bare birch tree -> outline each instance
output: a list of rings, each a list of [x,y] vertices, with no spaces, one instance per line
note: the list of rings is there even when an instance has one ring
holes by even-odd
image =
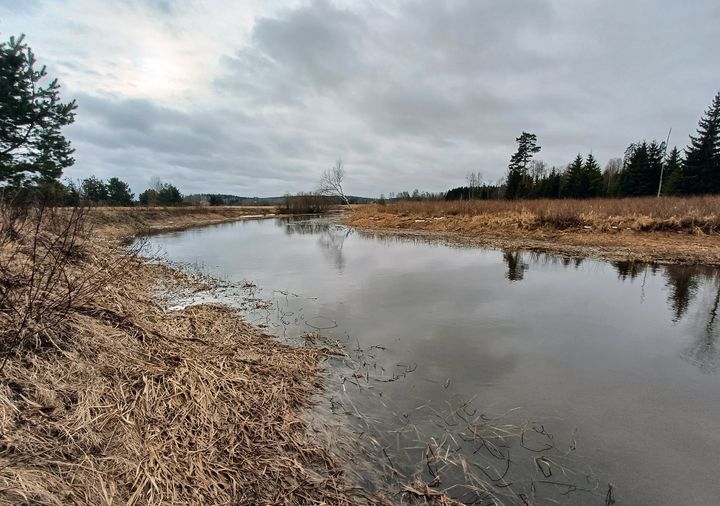
[[[475,198],[476,190],[478,188],[482,185],[482,175],[479,171],[477,172],[472,172],[466,175],[466,179],[469,189],[468,200]]]
[[[345,171],[342,160],[338,159],[334,166],[324,172],[321,178],[318,189],[318,194],[334,196],[340,197],[348,206],[350,203],[344,192],[343,183],[345,176]]]

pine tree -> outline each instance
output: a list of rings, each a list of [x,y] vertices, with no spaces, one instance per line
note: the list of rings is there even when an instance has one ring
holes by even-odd
[[[584,174],[583,165],[583,157],[579,153],[575,159],[567,168],[562,188],[562,196],[566,198],[581,198],[582,194]]]
[[[685,149],[686,159],[681,186],[684,193],[693,194],[720,193],[720,92],[718,92],[709,108],[699,122],[696,136],[690,136],[690,145]]]
[[[662,195],[678,195],[681,191],[681,185],[683,173],[683,161],[682,156],[677,147],[674,147],[668,156],[665,164],[662,187]]]
[[[518,149],[512,157],[509,165],[506,186],[506,198],[511,199],[521,198],[527,196],[529,192],[528,175],[528,168],[534,154],[538,153],[542,149],[537,144],[537,136],[526,132],[522,132],[521,136],[516,139],[518,145]]]
[[[7,43],[0,43],[0,183],[13,186],[27,186],[58,179],[64,169],[74,163],[70,144],[61,133],[61,128],[74,122],[75,101],[64,103],[60,101],[58,81],[53,80],[45,84],[46,72],[45,67],[35,70],[36,60],[30,48],[23,43],[24,35],[17,38],[11,37]]]
[[[108,198],[108,189],[104,182],[94,176],[90,176],[82,181],[81,186],[81,194],[84,200],[97,204],[104,203]]]
[[[107,192],[108,204],[115,206],[132,206],[133,195],[128,184],[116,177],[114,177],[109,179],[106,186]]]
[[[583,172],[581,197],[584,198],[601,196],[602,191],[603,179],[600,165],[590,152],[583,166],[582,171]]]
[[[624,196],[647,196],[656,194],[662,169],[665,144],[654,141],[649,144],[644,141],[638,144],[632,144],[626,151],[623,170],[620,179],[620,194]]]

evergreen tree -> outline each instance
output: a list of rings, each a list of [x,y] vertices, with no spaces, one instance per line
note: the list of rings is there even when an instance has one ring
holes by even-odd
[[[157,198],[158,204],[165,206],[172,206],[176,205],[181,204],[183,199],[181,194],[175,186],[165,183],[162,188],[157,194]]]
[[[620,180],[620,194],[624,196],[641,196],[656,195],[663,163],[664,143],[653,142],[649,144],[644,141],[638,144],[632,144],[626,151],[623,169]]]
[[[69,206],[79,206],[81,203],[81,191],[76,183],[72,181],[68,181],[68,182],[65,186],[65,190],[62,205]]]
[[[548,176],[545,189],[544,196],[546,198],[551,198],[555,199],[560,197],[561,193],[562,172],[558,170],[553,166]]]
[[[534,188],[534,195],[539,198],[551,198],[549,199],[559,198],[560,194],[561,180],[561,173],[553,166],[550,171],[543,177],[538,180]]]
[[[682,156],[677,147],[674,147],[668,156],[665,165],[663,176],[662,191],[662,195],[676,195],[681,193],[681,187],[683,172],[683,161]]]
[[[150,188],[139,194],[138,200],[141,205],[147,206],[158,205],[158,191],[152,188]]]
[[[60,88],[56,79],[44,85],[47,74],[44,66],[39,70],[35,69],[36,60],[30,48],[23,43],[24,35],[17,38],[11,36],[8,42],[0,43],[0,182],[12,186],[27,186],[58,179],[63,170],[74,163],[70,143],[61,133],[61,128],[72,123],[74,119],[75,102],[61,103],[59,93]]]
[[[506,198],[511,199],[521,198],[528,195],[532,185],[528,173],[528,168],[534,154],[538,153],[542,149],[537,144],[537,136],[526,132],[522,132],[521,136],[517,138],[518,148],[516,152],[511,158],[508,170],[506,189]]]
[[[696,136],[690,136],[690,144],[686,149],[686,157],[682,185],[684,193],[693,194],[720,193],[720,92],[718,92],[709,108],[699,122]]]
[[[567,167],[563,183],[562,192],[562,196],[566,198],[581,198],[583,190],[584,168],[583,158],[581,154],[578,154],[574,161]]]
[[[81,194],[83,199],[96,204],[105,203],[108,199],[108,189],[104,182],[94,176],[91,176],[82,181],[81,186]]]
[[[125,182],[116,177],[114,177],[109,179],[106,186],[107,194],[107,198],[109,205],[118,206],[131,206],[134,195],[131,193],[129,185]]]
[[[596,197],[600,196],[602,193],[602,187],[603,179],[600,166],[592,154],[590,152],[583,166],[583,173],[581,198]]]

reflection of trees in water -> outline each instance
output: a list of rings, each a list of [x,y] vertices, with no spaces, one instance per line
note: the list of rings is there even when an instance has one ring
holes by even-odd
[[[507,266],[506,276],[509,281],[519,281],[523,279],[525,270],[528,268],[528,264],[524,262],[522,251],[503,250],[503,258]]]
[[[503,252],[503,259],[507,267],[506,278],[512,281],[519,281],[524,279],[524,273],[529,269],[530,264],[537,265],[561,265],[565,267],[573,266],[577,269],[585,259],[581,257],[563,257],[535,251],[529,251],[505,249]],[[529,258],[529,262],[524,261],[527,256]]]
[[[641,273],[645,271],[647,264],[642,263],[638,262],[626,261],[617,261],[612,263],[616,270],[618,274],[619,279],[623,281],[628,279],[633,280]]]
[[[712,283],[715,291],[714,295],[708,300],[707,308],[700,311],[697,315],[697,321],[695,322],[698,326],[694,340],[686,347],[682,354],[683,358],[692,363],[705,372],[714,372],[720,363],[720,350],[718,347],[718,340],[720,337],[720,325],[718,325],[718,308],[720,305],[720,277],[716,271],[712,276],[707,276],[705,281],[709,284]]]
[[[673,321],[679,321],[686,314],[691,302],[697,293],[700,283],[699,274],[696,267],[692,266],[674,265],[670,265],[665,268],[666,285],[670,291],[668,302],[672,309],[673,313]]]
[[[315,235],[320,234],[328,230],[334,225],[328,221],[304,218],[300,217],[287,217],[289,218],[279,219],[276,221],[276,225],[283,228],[287,235]]]
[[[664,276],[669,293],[668,304],[672,313],[672,321],[677,322],[686,316],[691,317],[695,326],[694,339],[682,352],[682,356],[702,370],[710,372],[715,371],[720,363],[720,350],[717,343],[720,338],[720,324],[718,324],[718,309],[720,305],[720,270],[711,267],[684,265],[651,266],[638,262],[614,262],[619,278],[634,280],[639,274],[644,273],[649,269],[654,273],[660,271]],[[699,307],[697,312],[691,314],[688,310],[704,286],[713,288],[713,295],[706,301],[700,301],[705,307]]]
[[[617,261],[612,263],[621,281],[642,280],[644,298],[645,280],[648,272],[655,274],[660,273],[664,276],[668,290],[668,306],[672,313],[672,322],[678,322],[684,317],[692,318],[691,324],[695,324],[694,339],[682,353],[683,357],[704,371],[715,371],[720,365],[720,325],[718,313],[720,309],[720,270],[712,267],[684,265],[671,265],[663,266],[631,261]],[[530,265],[539,263],[578,267],[582,262],[582,258],[561,257],[542,253],[513,250],[503,250],[503,259],[507,267],[506,276],[510,281],[522,281]],[[702,298],[697,312],[690,313],[689,309],[704,287],[712,288],[712,296],[707,299]]]
[[[283,227],[287,235],[318,235],[318,244],[323,252],[324,256],[329,259],[335,268],[342,271],[347,263],[343,252],[344,243],[347,238],[352,233],[352,229],[345,227],[338,226],[337,224],[324,220],[311,219],[300,217],[290,217],[276,221],[277,225]]]
[[[325,256],[330,259],[336,269],[342,271],[345,266],[345,257],[343,251],[344,242],[351,233],[352,229],[344,227],[328,227],[328,229],[322,232],[318,239],[318,243],[325,253]]]

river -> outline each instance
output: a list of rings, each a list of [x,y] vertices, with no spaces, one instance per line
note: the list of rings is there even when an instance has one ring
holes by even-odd
[[[194,267],[228,282],[243,285],[247,318],[286,338],[302,344],[301,335],[339,341],[353,361],[343,363],[342,381],[328,381],[326,404],[331,412],[347,417],[358,439],[372,440],[378,465],[389,475],[438,481],[462,502],[488,502],[495,492],[507,502],[541,504],[554,500],[567,504],[717,504],[720,493],[720,315],[720,273],[712,268],[650,265],[565,258],[530,252],[455,247],[432,241],[377,237],[348,229],[327,218],[279,218],[218,225],[150,237],[150,246],[170,261]],[[227,289],[215,297],[231,304],[240,292]],[[482,489],[475,474],[490,484],[486,493]]]

